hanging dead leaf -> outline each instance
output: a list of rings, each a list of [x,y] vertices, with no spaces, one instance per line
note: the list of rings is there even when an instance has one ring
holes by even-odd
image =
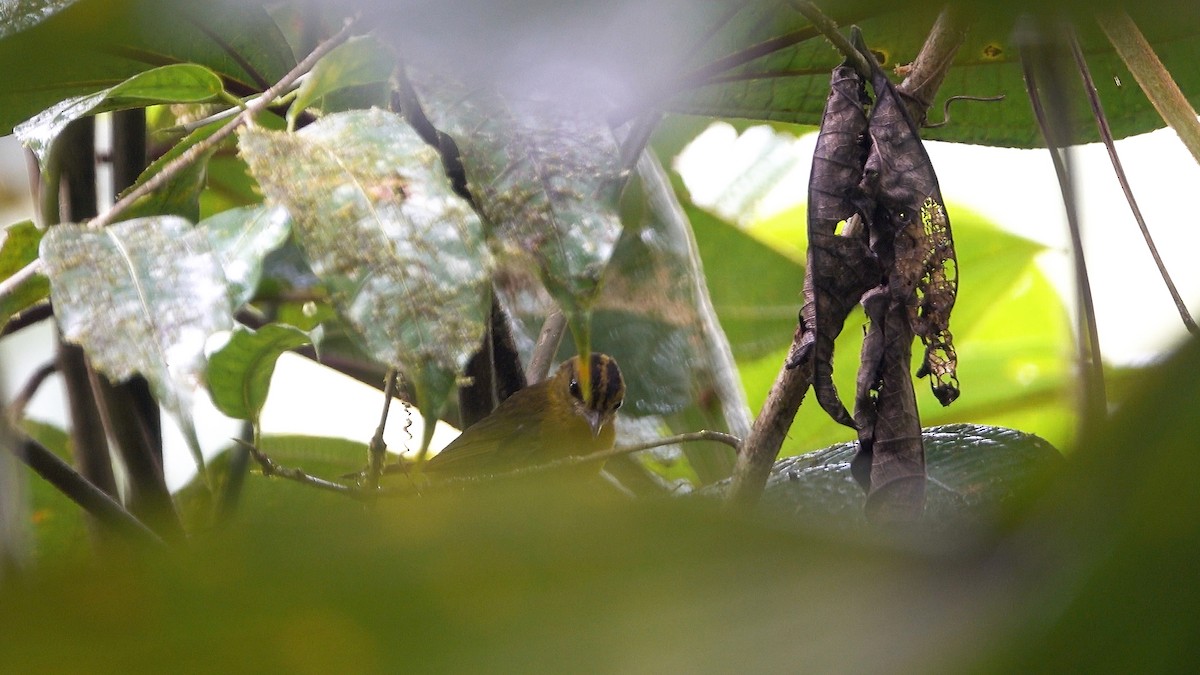
[[[833,70],[831,86],[813,159],[808,198],[808,262],[805,281],[805,303],[801,311],[802,336],[789,355],[788,367],[797,367],[811,349],[813,368],[813,386],[818,402],[834,420],[853,428],[854,422],[840,399],[833,382],[833,345],[848,315],[865,292],[880,282],[880,267],[868,247],[866,228],[858,227],[859,184],[868,152],[866,108],[870,103],[861,77],[848,62]],[[843,232],[838,234],[838,224],[845,225]]]

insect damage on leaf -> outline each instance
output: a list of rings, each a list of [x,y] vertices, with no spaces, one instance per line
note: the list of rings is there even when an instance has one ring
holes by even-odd
[[[930,376],[932,391],[942,405],[949,405],[959,396],[959,388],[956,372],[957,359],[949,326],[949,317],[955,301],[957,286],[957,266],[948,220],[941,204],[932,197],[927,197],[921,207],[922,252],[928,254],[924,266],[925,273],[918,282],[917,290],[918,302],[909,306],[909,321],[925,345],[924,361],[916,374],[921,377]]]

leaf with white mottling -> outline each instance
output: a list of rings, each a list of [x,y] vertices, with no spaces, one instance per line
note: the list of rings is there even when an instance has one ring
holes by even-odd
[[[423,414],[435,418],[446,402],[456,378],[480,340],[487,317],[491,267],[480,220],[467,202],[453,192],[437,152],[425,144],[404,120],[390,112],[371,110],[332,114],[294,134],[247,128],[240,136],[241,153],[270,201],[283,204],[292,215],[294,232],[314,272],[329,288],[334,305],[367,351],[376,361],[403,370],[414,384]]]
[[[199,467],[204,467],[191,416],[191,393],[199,386],[205,366],[204,345],[211,334],[231,328],[231,309],[221,268],[204,233],[179,217],[159,217],[123,221],[101,231],[72,223],[51,227],[41,242],[40,253],[50,282],[55,314],[66,339],[83,347],[94,367],[116,383],[139,373],[147,378],[156,396],[178,419]]]

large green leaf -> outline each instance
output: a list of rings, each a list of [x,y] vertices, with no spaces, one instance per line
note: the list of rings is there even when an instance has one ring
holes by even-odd
[[[490,261],[479,219],[466,201],[453,192],[436,151],[425,144],[400,116],[378,110],[332,114],[294,134],[250,129],[241,135],[241,152],[270,200],[284,205],[292,215],[296,236],[317,276],[328,286],[338,310],[376,362],[402,369],[415,386],[422,411],[428,419],[437,419],[459,374],[483,333],[489,306]]]
[[[200,384],[205,365],[204,348],[209,335],[231,327],[231,308],[220,264],[203,232],[178,217],[162,217],[123,221],[100,231],[77,224],[55,225],[44,237],[39,248],[49,282],[56,317],[66,340],[83,346],[95,368],[116,383],[139,373],[147,378],[156,397],[176,416],[200,468],[204,465],[192,418],[191,395]]]
[[[691,58],[688,73],[662,85],[666,91],[676,92],[667,107],[687,113],[818,125],[828,89],[830,71],[843,59],[805,18],[785,4],[762,0],[743,4],[739,10],[714,23],[714,33]],[[926,138],[994,145],[1033,147],[1042,143],[1027,97],[1020,70],[1017,19],[1028,8],[1021,4],[968,2],[957,5],[957,16],[969,30],[931,107],[931,121],[940,121],[942,104],[951,96],[1006,96],[1004,102],[956,104],[949,125],[926,130]],[[913,62],[942,5],[922,2],[885,3],[869,0],[816,3],[842,25],[859,24],[868,43],[887,70]],[[1065,15],[1072,17],[1093,73],[1103,73],[1096,82],[1115,135],[1119,138],[1162,127],[1163,123],[1095,24],[1094,13],[1105,8],[1079,3]],[[1194,105],[1200,104],[1200,94],[1193,84],[1200,73],[1194,66],[1200,58],[1200,8],[1191,3],[1161,2],[1140,4],[1127,8]],[[1079,142],[1098,141],[1097,131],[1077,77],[1069,82]],[[1065,35],[1055,34],[1048,37],[1065,46]]]
[[[589,311],[599,291],[601,279],[621,232],[618,205],[621,165],[618,146],[606,120],[595,112],[559,102],[510,96],[488,89],[472,89],[419,71],[412,75],[425,112],[435,127],[455,139],[473,198],[490,225],[505,261],[536,270],[546,288],[568,317]]]
[[[239,326],[233,332],[227,344],[209,357],[206,379],[213,402],[220,411],[230,417],[252,421],[256,424],[266,399],[278,357],[285,352],[310,342],[308,335],[299,329],[284,324],[267,324],[257,331]]]
[[[31,221],[22,221],[3,228],[3,238],[0,242],[0,279],[6,279],[31,263],[37,258],[39,245],[44,232]],[[0,328],[17,313],[46,298],[49,293],[49,285],[44,275],[38,274],[29,278],[0,300]]]
[[[295,65],[295,57],[275,22],[259,4],[222,0],[198,4],[181,0],[80,0],[31,27],[0,39],[0,72],[5,73],[0,85],[0,134],[7,133],[14,125],[68,98],[87,95],[117,85],[142,72],[164,65],[192,63],[208,68],[224,80],[227,89],[240,96],[265,89]]]
[[[15,127],[13,131],[23,144],[33,150],[44,166],[54,140],[72,122],[85,116],[102,112],[147,106],[160,103],[201,102],[213,99],[222,91],[222,82],[216,74],[204,67],[193,64],[176,64],[157,68],[140,73],[114,86],[89,94],[63,100]]]

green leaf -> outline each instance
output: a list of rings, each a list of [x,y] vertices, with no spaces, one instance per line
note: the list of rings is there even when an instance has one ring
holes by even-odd
[[[736,227],[724,222],[700,208],[689,206],[687,210],[704,264],[714,305],[729,338],[735,357],[740,361],[756,359],[790,344],[797,322],[804,276],[804,266]],[[798,220],[799,228],[804,229],[803,220]]]
[[[431,123],[456,141],[473,198],[491,227],[491,235],[498,241],[502,260],[536,271],[548,291],[568,316],[586,314],[596,299],[603,274],[621,232],[618,201],[621,182],[620,152],[607,121],[593,110],[584,110],[563,104],[508,97],[487,89],[470,89],[418,73],[413,81]]]
[[[26,220],[7,226],[3,231],[3,238],[0,242],[0,279],[6,279],[33,262],[38,257],[38,249],[43,233],[33,222]],[[0,329],[16,314],[44,299],[49,295],[49,284],[45,276],[38,274],[25,281],[11,293],[0,299]]]
[[[201,5],[183,0],[107,0],[77,2],[32,27],[0,40],[0,72],[6,73],[0,85],[0,134],[6,134],[16,124],[68,98],[89,95],[118,84],[138,74],[166,64],[198,64],[222,77],[229,91],[241,96],[265,89],[295,65],[295,57],[277,25],[262,7],[251,3],[216,0]]]
[[[24,145],[34,151],[44,167],[53,142],[68,124],[85,116],[102,112],[141,107],[159,103],[202,102],[215,98],[224,89],[220,78],[208,68],[193,64],[174,64],[139,73],[119,84],[94,93],[64,100],[15,127],[12,131]]]
[[[197,227],[205,232],[220,262],[229,288],[232,306],[236,308],[252,299],[262,277],[265,258],[287,240],[291,231],[291,222],[286,209],[258,206],[229,209],[200,222]]]
[[[309,343],[310,339],[306,333],[294,327],[282,324],[267,324],[257,331],[240,326],[236,327],[227,343],[208,358],[207,383],[215,406],[224,414],[234,418],[248,420],[256,424],[266,399],[277,359],[284,352]]]
[[[123,221],[100,231],[72,223],[52,226],[41,242],[41,255],[50,284],[55,314],[65,339],[83,346],[95,368],[116,383],[139,373],[146,377],[157,399],[176,416],[199,468],[204,466],[191,415],[191,395],[200,382],[205,366],[204,349],[206,340],[215,332],[231,328],[231,308],[220,264],[204,234],[176,216]]]
[[[748,2],[726,19],[690,58],[689,71],[664,86],[674,96],[667,108],[679,113],[818,125],[828,90],[831,70],[843,59],[801,14],[775,2]],[[930,122],[941,122],[943,105],[950,96],[1006,96],[1001,102],[960,102],[951,108],[951,123],[922,131],[925,138],[998,146],[1039,147],[1043,144],[1025,92],[1019,56],[1017,17],[1029,8],[1021,4],[969,2],[956,5],[956,16],[968,30],[930,107]],[[1163,127],[1163,123],[1093,20],[1096,6],[1078,2],[1077,11],[1064,13],[1075,25],[1115,136],[1121,138]],[[887,72],[914,61],[943,5],[934,3],[841,2],[820,5],[841,26],[857,25]],[[1127,8],[1194,106],[1200,105],[1200,90],[1196,86],[1200,48],[1197,31],[1200,9],[1194,3],[1144,2]],[[1069,89],[1077,143],[1100,140],[1077,76],[1061,83]],[[1065,45],[1065,34],[1053,38]]]
[[[288,112],[288,124],[293,124],[296,117],[307,108],[318,104],[323,97],[341,89],[379,83],[387,83],[396,64],[396,57],[383,43],[371,36],[358,36],[351,39],[334,49],[320,60],[302,84]]]
[[[403,370],[414,384],[422,412],[430,420],[438,417],[460,372],[481,337],[489,310],[490,264],[480,221],[468,203],[453,192],[438,155],[400,117],[382,110],[332,114],[296,133],[276,133],[255,128],[241,134],[241,152],[271,202],[283,204],[292,215],[295,235],[313,270],[329,289],[335,306],[375,361]]]

